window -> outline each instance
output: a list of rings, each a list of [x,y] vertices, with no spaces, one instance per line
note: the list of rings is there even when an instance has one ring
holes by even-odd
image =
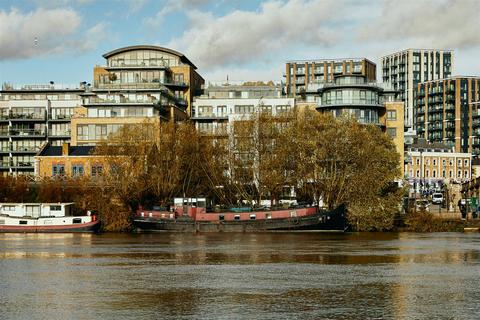
[[[286,112],[291,109],[289,105],[279,105],[277,106],[276,107],[276,113],[278,114]]]
[[[465,170],[464,173],[464,178],[466,178],[466,180],[469,176],[469,174],[467,170]]]
[[[103,171],[103,166],[101,165],[92,165],[91,170],[91,176],[94,177],[98,177],[102,175]]]
[[[396,130],[398,129],[394,128],[387,128],[387,134],[392,138],[396,138],[397,135]]]
[[[81,164],[77,164],[72,166],[72,176],[76,177],[79,176],[83,176],[84,174],[84,166]]]
[[[465,159],[464,162],[464,166],[468,166],[469,161],[467,160],[469,159]]]
[[[458,159],[457,164],[458,162],[458,166],[462,166],[462,160],[460,159]]]
[[[437,164],[437,160],[435,159],[433,159],[433,165],[436,166]]]
[[[15,211],[15,207],[16,206],[6,205],[2,207],[3,211]]]
[[[461,170],[458,170],[457,174],[457,178],[461,178],[462,172]]]
[[[53,205],[50,206],[50,211],[61,211],[61,206]]]
[[[254,106],[252,105],[235,105],[235,113],[240,114],[246,114],[253,113],[254,111]]]
[[[65,175],[65,168],[64,164],[55,164],[57,165],[52,165],[52,176],[61,176]]]
[[[397,119],[397,114],[396,110],[388,110],[387,113],[387,120],[392,121],[396,121]]]

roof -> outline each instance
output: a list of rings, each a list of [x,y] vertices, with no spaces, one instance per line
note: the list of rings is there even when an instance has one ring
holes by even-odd
[[[93,151],[94,147],[95,146],[69,146],[69,156],[84,156],[91,155]],[[37,156],[62,156],[62,146],[50,146],[50,145],[41,150]]]
[[[136,45],[134,46],[130,46],[116,49],[112,51],[108,52],[103,55],[104,58],[107,59],[114,55],[125,52],[136,50],[151,50],[160,51],[172,54],[178,56],[182,62],[184,62],[190,65],[195,69],[197,69],[197,67],[187,58],[181,53],[177,51],[171,49],[158,46],[148,45]]]
[[[374,62],[364,57],[362,58],[337,58],[327,59],[329,58],[323,59],[305,59],[291,60],[287,60],[287,63],[303,63],[322,62],[337,62],[352,61],[356,61],[356,62],[360,61],[364,61],[364,60],[372,64],[377,65]]]

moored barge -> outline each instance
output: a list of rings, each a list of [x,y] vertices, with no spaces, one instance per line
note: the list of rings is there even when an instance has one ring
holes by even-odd
[[[187,232],[251,232],[292,230],[312,230],[334,232],[343,232],[347,229],[346,212],[343,206],[331,211],[321,210],[316,207],[294,207],[286,209],[250,211],[246,208],[223,212],[206,212],[206,198],[175,198],[173,208],[168,209],[146,210],[140,207],[135,214],[134,223],[137,231],[149,232],[154,231]]]
[[[77,232],[94,232],[98,230],[100,223],[96,215],[89,212],[85,215],[73,215],[73,203],[0,203],[0,232],[25,233],[54,233]]]

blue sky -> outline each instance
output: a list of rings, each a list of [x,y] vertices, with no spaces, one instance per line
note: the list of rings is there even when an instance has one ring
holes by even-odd
[[[139,44],[151,44],[165,46],[182,52],[199,67],[199,72],[208,81],[223,81],[227,75],[233,80],[282,80],[285,60],[357,57],[366,57],[378,64],[382,55],[408,48],[442,48],[455,50],[455,74],[480,75],[480,64],[477,58],[480,52],[479,19],[480,1],[472,0],[278,0],[266,1],[244,0],[217,1],[201,0],[26,0],[0,0],[0,81],[18,84],[54,82],[59,83],[77,83],[81,81],[91,81],[94,65],[104,65],[102,54],[120,47]]]

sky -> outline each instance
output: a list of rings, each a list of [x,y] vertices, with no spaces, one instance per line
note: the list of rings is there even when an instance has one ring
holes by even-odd
[[[238,81],[267,80],[281,81],[287,60],[298,60],[366,57],[379,65],[381,56],[409,48],[434,48],[455,50],[455,75],[480,75],[480,0],[215,0],[0,0],[0,83],[25,84],[46,83],[50,82],[72,84],[92,80],[94,66],[106,64],[102,54],[121,47],[142,44],[158,45],[182,52],[198,67],[198,72],[209,82],[223,81],[227,78]]]

